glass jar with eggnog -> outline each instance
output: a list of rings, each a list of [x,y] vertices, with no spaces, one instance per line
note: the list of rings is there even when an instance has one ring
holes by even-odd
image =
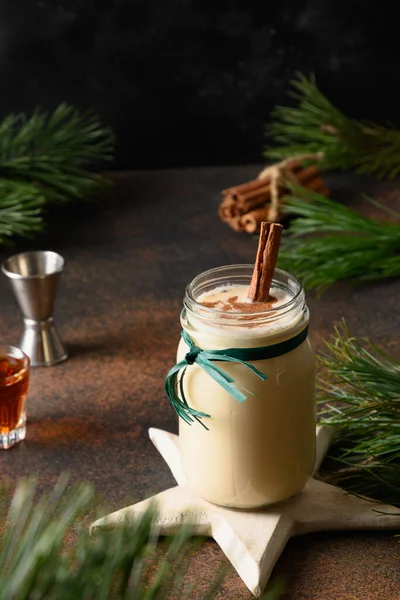
[[[179,424],[179,441],[182,465],[190,487],[206,500],[222,506],[246,509],[260,507],[285,500],[302,490],[313,470],[315,459],[315,409],[314,396],[315,358],[307,336],[309,315],[302,286],[294,276],[282,270],[274,269],[267,302],[251,302],[247,296],[253,270],[252,265],[234,265],[212,269],[199,275],[187,286],[181,320],[183,335],[178,348],[178,367],[187,366],[179,371],[179,393],[181,405]]]

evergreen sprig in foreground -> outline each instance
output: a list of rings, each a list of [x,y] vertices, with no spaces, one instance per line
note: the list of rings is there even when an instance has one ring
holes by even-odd
[[[295,187],[291,196],[285,198],[282,211],[296,217],[292,222],[280,252],[278,266],[296,274],[300,278],[307,289],[316,288],[321,292],[338,281],[349,279],[360,282],[376,280],[400,275],[400,215],[390,211],[396,222],[380,221],[366,217],[342,204],[301,187]],[[388,211],[386,206],[370,198],[364,198],[384,211]]]
[[[6,529],[0,545],[0,600],[73,600],[111,600],[143,600],[162,599],[175,590],[177,597],[187,597],[181,587],[181,569],[176,566],[183,558],[183,548],[191,535],[185,526],[171,539],[164,558],[158,559],[155,553],[158,536],[154,521],[154,512],[148,511],[142,518],[122,524],[119,528],[107,531],[102,530],[91,536],[83,523],[85,514],[93,508],[94,494],[92,487],[86,484],[79,485],[76,489],[67,491],[67,477],[62,477],[49,497],[35,500],[35,485],[28,481],[20,481],[12,499],[6,522]],[[67,541],[71,534],[74,541]]]
[[[364,122],[349,118],[330,101],[318,88],[314,77],[308,78],[299,73],[291,82],[289,95],[294,101],[294,106],[278,106],[271,115],[271,121],[266,128],[269,144],[265,152],[267,158],[276,160],[304,154],[323,153],[321,166],[330,169],[351,169],[361,173],[373,174],[379,177],[393,178],[400,173],[400,131],[374,123]]]
[[[203,594],[185,579],[185,573],[190,567],[190,529],[183,525],[164,543],[161,553],[156,550],[159,539],[155,518],[155,507],[140,518],[121,524],[118,528],[106,530],[102,529],[90,535],[88,529],[88,514],[93,515],[96,503],[93,488],[87,484],[81,484],[76,488],[67,489],[68,477],[62,476],[50,496],[37,499],[34,481],[20,480],[5,516],[9,499],[5,489],[1,497],[0,524],[6,521],[4,529],[0,526],[0,600],[163,600],[179,598],[183,600],[195,597],[199,600],[213,600],[225,574],[223,564],[219,572],[207,574],[207,590]],[[283,589],[282,582],[276,579],[268,588],[263,600],[278,600]]]
[[[400,507],[400,364],[366,340],[360,341],[353,337],[343,321],[335,330],[331,340],[326,343],[327,351],[319,355],[319,361],[322,371],[318,380],[318,401],[322,405],[320,416],[325,424],[332,426],[337,430],[339,435],[335,454],[339,461],[339,468],[328,476],[328,481],[342,486],[350,491],[370,497]]]
[[[0,124],[0,243],[6,242],[10,237],[17,236],[29,237],[43,229],[44,223],[44,211],[47,205],[75,201],[81,201],[105,197],[110,194],[111,184],[106,178],[89,170],[101,162],[112,160],[114,149],[114,135],[109,127],[104,127],[96,116],[90,112],[82,113],[72,106],[62,104],[52,113],[36,111],[29,118],[24,114],[10,114]]]

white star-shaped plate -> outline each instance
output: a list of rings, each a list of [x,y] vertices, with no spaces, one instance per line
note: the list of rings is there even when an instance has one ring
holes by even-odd
[[[168,465],[178,485],[144,501],[117,511],[96,521],[91,528],[92,532],[101,527],[109,527],[141,515],[156,503],[157,511],[157,521],[161,535],[172,533],[184,523],[191,525],[194,534],[213,538],[219,545],[253,595],[261,596],[276,562],[291,536],[326,530],[400,529],[400,511],[394,507],[351,495],[343,490],[310,477],[303,491],[284,503],[257,510],[233,510],[214,505],[202,499],[188,487],[181,463],[178,436],[158,429],[151,428],[148,435]],[[313,476],[317,473],[333,438],[332,430],[325,427],[317,427],[317,457]]]

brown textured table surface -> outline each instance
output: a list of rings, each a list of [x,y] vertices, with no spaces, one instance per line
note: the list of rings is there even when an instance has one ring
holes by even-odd
[[[218,265],[253,261],[257,243],[249,236],[231,231],[216,215],[220,189],[252,178],[259,170],[256,166],[118,173],[116,199],[108,204],[66,208],[52,214],[49,232],[33,243],[18,245],[13,251],[36,248],[55,249],[66,258],[66,267],[56,306],[56,321],[62,337],[70,352],[70,359],[55,367],[33,369],[28,405],[28,431],[26,441],[0,454],[1,480],[13,480],[16,475],[38,475],[40,491],[52,487],[60,473],[68,469],[74,480],[91,480],[112,510],[170,487],[175,483],[165,464],[150,442],[146,431],[151,426],[177,432],[177,422],[163,391],[163,378],[174,359],[180,328],[179,317],[185,285],[199,272]],[[283,574],[289,587],[284,600],[400,600],[400,546],[391,533],[317,533],[291,540],[278,562],[273,575]],[[400,357],[400,315],[398,302],[400,279],[357,288],[339,284],[319,299],[309,294],[312,338],[317,348],[343,315],[356,336],[368,336],[395,356]],[[327,179],[334,196],[353,206],[362,206],[356,198],[361,189],[398,207],[397,185],[339,175]],[[210,540],[194,557],[190,572],[197,584],[191,598],[198,598],[222,560],[222,551]],[[17,343],[23,324],[5,277],[0,278],[1,309],[0,320],[2,342]],[[249,592],[231,567],[216,599],[251,599]],[[11,253],[2,251],[1,260]]]

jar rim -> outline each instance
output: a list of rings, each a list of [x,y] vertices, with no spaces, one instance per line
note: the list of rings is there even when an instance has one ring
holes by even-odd
[[[217,319],[223,316],[224,320],[228,317],[239,319],[244,316],[248,317],[250,314],[238,311],[224,311],[218,308],[205,306],[196,299],[196,292],[203,281],[203,287],[208,283],[210,291],[214,288],[224,284],[222,273],[225,273],[225,278],[226,282],[234,283],[234,278],[240,277],[250,283],[251,276],[253,271],[254,265],[248,264],[235,264],[212,268],[199,274],[186,286],[184,303],[184,307],[190,311],[197,313],[201,311],[203,319]],[[283,284],[284,279],[291,283],[292,291],[290,299],[285,303],[275,307],[252,312],[253,318],[262,319],[278,318],[286,313],[294,307],[304,296],[304,290],[302,284],[295,276],[288,272],[281,269],[275,269],[273,280],[275,286],[290,292],[288,286]]]
[[[249,264],[243,263],[244,264],[225,265],[206,270],[200,273],[186,286],[185,295],[194,305],[199,307],[206,314],[217,316],[221,314],[235,316],[233,315],[249,314],[238,311],[224,311],[218,308],[205,306],[195,298],[194,289],[201,279],[214,275],[231,270],[249,269],[249,276],[252,273],[254,266]],[[290,300],[278,306],[258,311],[254,311],[253,315],[262,316],[270,315],[271,313],[284,312],[289,306],[294,304],[300,295],[304,292],[303,287],[299,279],[287,271],[280,269],[275,269],[274,276],[271,282],[279,284],[276,286],[282,288],[281,282],[277,279],[276,275],[281,276],[286,276],[292,283],[296,285],[297,289],[296,293],[290,297]]]

